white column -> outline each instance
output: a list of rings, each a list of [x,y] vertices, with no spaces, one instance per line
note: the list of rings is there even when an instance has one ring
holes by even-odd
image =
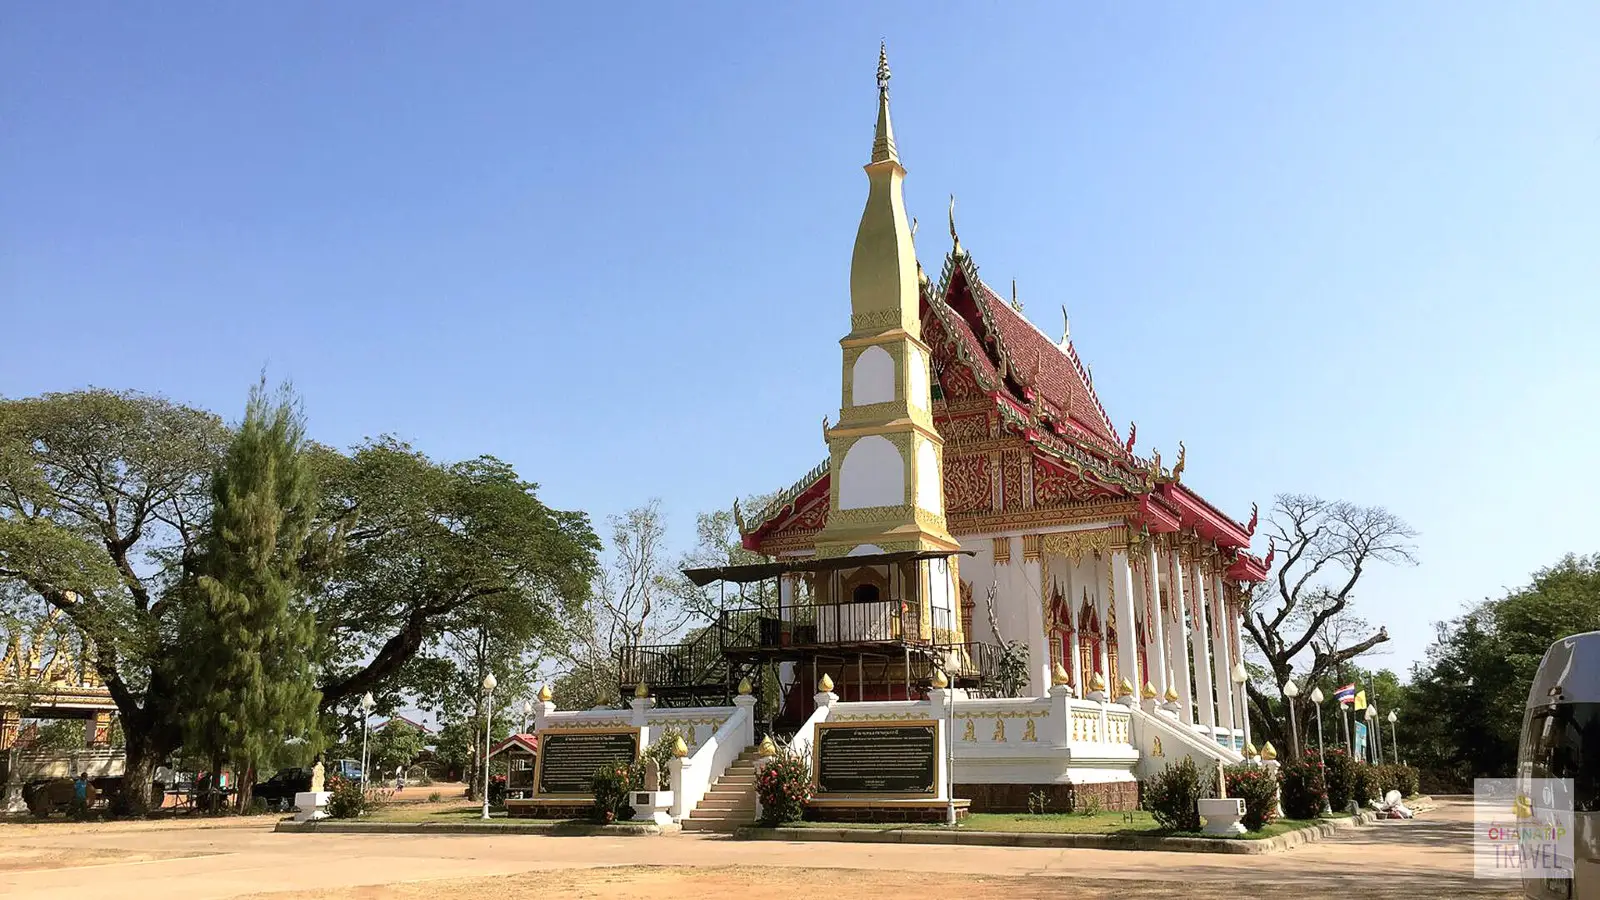
[[[1106,682],[1106,696],[1112,698],[1115,685],[1111,683],[1108,651],[1109,647],[1109,615],[1110,611],[1105,594],[1107,579],[1100,571],[1101,560],[1095,559],[1089,565],[1094,589],[1090,592],[1100,626],[1099,652],[1097,658],[1097,668]]]
[[[1208,643],[1209,630],[1205,583],[1200,571],[1199,563],[1195,563],[1187,573],[1192,600],[1193,620],[1190,635],[1190,648],[1192,657],[1196,698],[1199,714],[1199,723],[1208,730],[1215,727],[1217,720],[1212,688],[1210,658]]]
[[[1117,613],[1117,636],[1120,655],[1124,658],[1118,661],[1122,674],[1133,686],[1136,696],[1141,685],[1138,662],[1140,649],[1137,637],[1132,574],[1127,551],[1125,547],[1113,551],[1110,563],[1114,587],[1113,598]],[[1110,694],[1115,699],[1120,699],[1120,686],[1110,685]]]
[[[1146,633],[1149,640],[1149,655],[1152,683],[1159,695],[1164,692],[1168,684],[1167,664],[1163,617],[1161,610],[1161,595],[1156,551],[1153,542],[1147,541],[1146,568],[1151,591],[1149,616],[1146,625]]]
[[[1028,598],[1023,606],[1026,611],[1026,626],[1025,637],[1028,647],[1030,666],[1030,682],[1027,687],[1031,696],[1043,696],[1051,683],[1048,636],[1045,629],[1043,602],[1045,587],[1042,582],[1041,558],[1029,560],[1025,558],[1029,541],[1026,537],[1012,545],[1013,554],[1009,568],[1016,576],[1020,590],[1014,595]]]
[[[1244,740],[1247,745],[1251,743],[1251,735],[1250,718],[1248,712],[1248,693],[1245,685],[1238,685],[1237,690],[1241,721],[1240,726],[1244,733]],[[1235,644],[1238,648],[1241,658],[1235,662],[1242,662],[1245,647],[1242,636],[1242,618],[1246,613],[1242,597],[1238,614],[1230,617],[1229,627],[1233,630]]]
[[[1213,662],[1219,703],[1219,722],[1228,732],[1228,747],[1232,747],[1232,734],[1235,727],[1235,707],[1231,678],[1231,656],[1227,640],[1225,606],[1222,600],[1220,575],[1214,572],[1207,575],[1208,596],[1216,605],[1209,626],[1214,642]]]
[[[1080,647],[1083,626],[1080,615],[1081,600],[1077,593],[1077,564],[1069,562],[1066,569],[1066,582],[1065,595],[1072,624],[1072,645],[1068,650],[1068,659],[1067,666],[1072,674],[1076,692],[1079,697],[1085,697],[1088,689],[1085,680],[1088,674],[1082,670]]]
[[[1188,725],[1195,725],[1191,677],[1187,647],[1187,628],[1185,618],[1185,577],[1180,557],[1175,549],[1170,549],[1167,555],[1170,563],[1172,600],[1174,616],[1172,629],[1169,639],[1172,652],[1173,677],[1179,698],[1181,720]]]

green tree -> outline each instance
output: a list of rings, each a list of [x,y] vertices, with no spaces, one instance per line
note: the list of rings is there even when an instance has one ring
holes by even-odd
[[[317,608],[322,704],[325,715],[345,718],[359,732],[354,705],[368,690],[374,694],[381,712],[398,708],[406,695],[433,706],[456,698],[464,678],[447,642],[452,634],[474,633],[474,623],[487,619],[515,634],[518,651],[527,649],[585,606],[599,545],[585,513],[552,509],[538,500],[537,485],[522,480],[508,464],[488,456],[451,464],[438,463],[391,437],[362,444],[347,457],[328,450],[318,454],[325,521],[343,526],[343,555],[320,578]]]
[[[317,505],[314,477],[304,458],[304,425],[287,388],[273,401],[261,384],[252,390],[242,422],[212,480],[212,501],[205,543],[192,568],[195,578],[181,590],[183,612],[178,618],[178,643],[186,651],[173,659],[173,683],[181,687],[185,749],[209,759],[215,772],[230,762],[241,775],[238,802],[246,808],[256,769],[279,762],[287,739],[313,739],[319,695],[314,686],[312,664],[316,628],[303,591],[302,561],[322,544],[312,536]]]
[[[389,776],[397,766],[408,766],[424,750],[427,740],[423,731],[406,722],[392,719],[372,733],[369,740],[369,757],[373,770],[373,780],[381,780]]]
[[[167,663],[179,653],[172,591],[199,554],[210,501],[210,478],[228,437],[217,416],[143,393],[90,390],[0,402],[0,581],[59,610],[88,641],[92,665],[118,707],[127,742],[126,784],[150,785],[154,766],[180,745],[179,705]],[[129,807],[143,811],[150,799],[141,789],[122,793]]]
[[[1436,789],[1468,787],[1473,777],[1507,777],[1514,769],[1523,713],[1530,685],[1545,652],[1552,643],[1572,634],[1600,629],[1600,554],[1568,557],[1534,574],[1530,584],[1473,607],[1456,619],[1438,624],[1438,638],[1416,666],[1401,706],[1398,740],[1403,757],[1426,772]]]

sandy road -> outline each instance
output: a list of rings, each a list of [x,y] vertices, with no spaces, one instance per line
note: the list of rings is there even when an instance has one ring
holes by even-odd
[[[657,900],[727,896],[899,898],[931,889],[969,898],[993,896],[1134,897],[1178,896],[1198,900],[1212,896],[1381,897],[1513,896],[1516,884],[1471,879],[1470,805],[1447,801],[1423,820],[1380,823],[1286,853],[1259,856],[911,845],[742,842],[716,837],[681,835],[656,838],[420,835],[279,835],[260,827],[158,829],[110,826],[75,832],[0,827],[0,853],[47,855],[49,865],[0,867],[0,894],[68,900],[103,900],[111,887],[120,900],[191,900],[284,892],[307,898],[376,900],[431,896],[648,896]],[[89,865],[71,865],[74,855]]]

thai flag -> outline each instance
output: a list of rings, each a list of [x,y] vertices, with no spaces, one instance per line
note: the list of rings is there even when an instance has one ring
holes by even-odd
[[[1354,702],[1356,690],[1356,685],[1353,683],[1337,688],[1335,695],[1336,699],[1341,705],[1350,704]]]

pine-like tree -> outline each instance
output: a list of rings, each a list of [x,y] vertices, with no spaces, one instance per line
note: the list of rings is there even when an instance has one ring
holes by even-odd
[[[283,758],[286,740],[313,740],[319,699],[313,679],[314,623],[303,589],[301,562],[311,544],[316,499],[315,480],[306,460],[303,421],[287,387],[269,399],[263,382],[252,390],[244,419],[215,475],[210,525],[194,569],[198,574],[184,592],[185,612],[179,619],[180,643],[187,649],[178,663],[186,753],[213,762],[213,771],[230,762],[239,778],[241,808],[247,804],[255,770]]]

